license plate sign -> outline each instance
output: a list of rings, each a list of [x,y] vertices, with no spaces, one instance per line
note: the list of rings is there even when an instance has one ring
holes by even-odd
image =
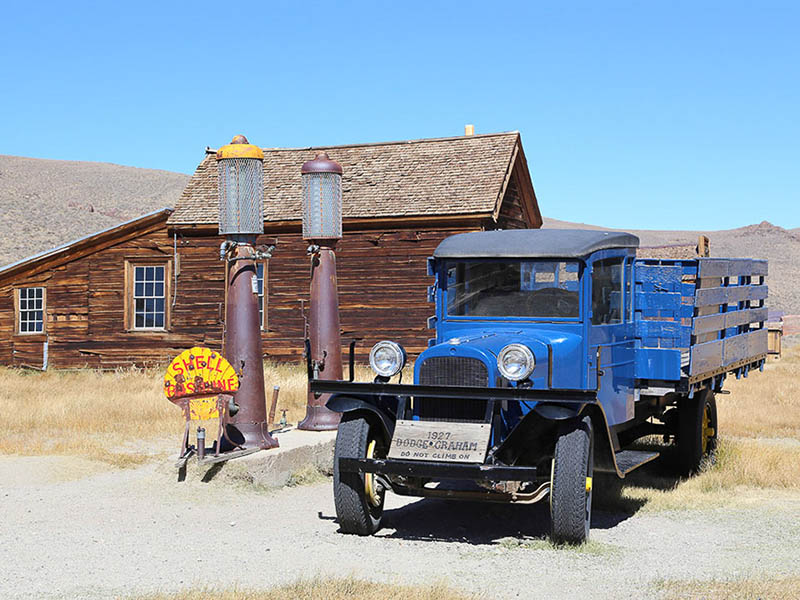
[[[490,435],[490,425],[486,423],[460,423],[402,420],[397,420],[388,458],[411,460],[480,463],[484,462]]]

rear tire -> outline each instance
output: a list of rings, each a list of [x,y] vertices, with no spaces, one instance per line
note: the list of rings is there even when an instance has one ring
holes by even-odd
[[[591,513],[593,467],[593,435],[590,417],[585,417],[570,430],[557,439],[552,465],[550,503],[552,540],[557,543],[579,544],[585,542],[589,536]]]
[[[707,388],[692,398],[682,397],[678,404],[677,461],[679,470],[683,474],[688,475],[698,472],[706,459],[712,457],[717,445],[717,413],[714,392]]]
[[[339,470],[339,458],[385,458],[386,452],[382,432],[362,416],[345,414],[338,427],[334,456],[334,500],[338,522],[343,533],[362,535],[370,535],[376,532],[380,527],[383,511],[385,492],[377,489],[374,475],[355,472],[344,472]]]

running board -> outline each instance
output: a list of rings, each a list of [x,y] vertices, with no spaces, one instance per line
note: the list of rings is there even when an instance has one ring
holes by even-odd
[[[615,457],[618,473],[623,477],[635,469],[659,457],[660,452],[654,452],[631,450],[623,450],[615,453]]]

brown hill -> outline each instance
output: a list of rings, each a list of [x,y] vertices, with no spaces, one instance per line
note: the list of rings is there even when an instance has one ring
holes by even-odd
[[[0,266],[167,206],[173,206],[189,179],[188,175],[166,171],[143,169],[104,163],[47,160],[0,155],[0,209],[4,227],[0,237]],[[694,244],[701,233],[710,238],[712,256],[750,257],[767,258],[770,262],[770,307],[794,314],[800,313],[800,285],[796,280],[800,258],[800,228],[788,230],[765,222],[759,224],[723,231],[677,231],[633,230],[640,238],[642,245],[653,246],[676,244]],[[544,218],[544,227],[606,229],[602,227]]]
[[[3,227],[0,237],[0,266],[167,206],[173,206],[189,179],[188,175],[165,171],[136,168],[105,163],[48,160],[0,155],[0,211]]]
[[[771,309],[784,311],[790,314],[800,314],[800,283],[797,278],[800,261],[800,229],[787,230],[765,221],[758,224],[729,230],[711,231],[685,231],[629,230],[639,237],[642,246],[656,246],[676,244],[695,244],[700,234],[709,236],[711,256],[722,257],[741,257],[764,258],[769,259],[769,271],[768,282],[770,290],[768,305]],[[543,227],[556,228],[612,229],[545,218]]]

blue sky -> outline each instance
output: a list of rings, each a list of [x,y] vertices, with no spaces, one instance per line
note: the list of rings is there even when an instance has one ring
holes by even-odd
[[[550,217],[623,228],[721,229],[767,220],[784,227],[800,227],[800,3],[792,2],[362,2],[76,3],[14,3],[5,7],[0,27],[4,59],[0,65],[0,154],[108,162],[191,173],[208,146],[220,146],[240,131],[261,146],[309,146],[461,135],[465,123],[475,123],[477,133],[520,130],[542,212]]]

